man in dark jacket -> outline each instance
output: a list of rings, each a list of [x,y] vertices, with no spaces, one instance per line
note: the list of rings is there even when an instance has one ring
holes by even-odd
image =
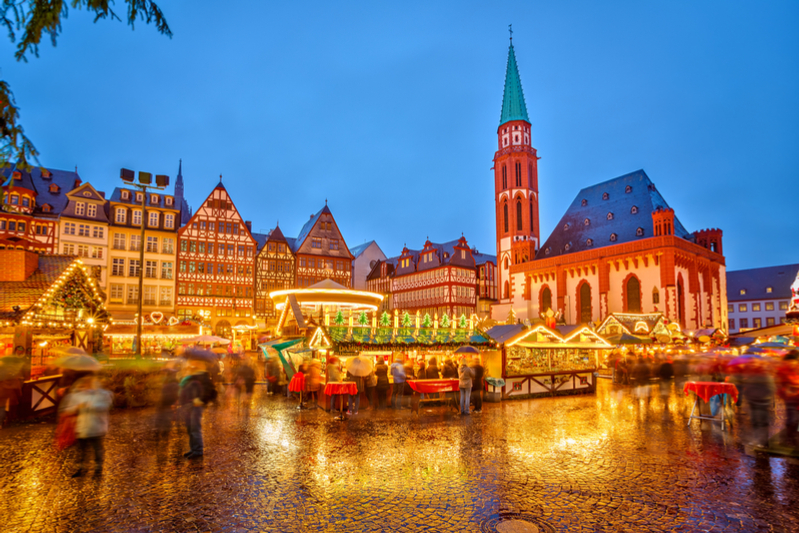
[[[476,357],[472,365],[472,372],[474,376],[472,379],[472,401],[475,405],[475,412],[480,413],[483,408],[483,377],[484,371],[483,366],[481,363],[480,357]]]
[[[203,408],[205,404],[204,398],[209,398],[209,388],[214,388],[204,363],[197,361],[189,361],[189,373],[180,381],[180,405],[184,408],[185,421],[189,435],[190,451],[183,455],[188,458],[203,457],[204,449],[202,433],[202,422]]]
[[[379,408],[386,409],[387,391],[389,388],[388,369],[389,369],[384,360],[383,356],[378,356],[377,364],[375,368],[375,372],[377,379],[376,391],[378,400],[377,404]]]
[[[448,359],[444,363],[442,371],[442,379],[458,379],[458,373],[456,368],[452,360]]]

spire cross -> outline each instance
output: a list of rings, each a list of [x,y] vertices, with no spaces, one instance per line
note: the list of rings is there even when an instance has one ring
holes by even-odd
[[[222,183],[223,178],[221,173],[220,175],[220,183]]]
[[[512,24],[509,24],[510,41],[514,42],[513,41],[513,35]]]

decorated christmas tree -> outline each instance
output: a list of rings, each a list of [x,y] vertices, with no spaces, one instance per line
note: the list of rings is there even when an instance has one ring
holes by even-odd
[[[340,326],[344,324],[344,318],[343,314],[341,310],[338,310],[334,320],[335,324]]]
[[[464,314],[462,314],[459,320],[459,322],[458,327],[464,329],[467,327],[467,320]]]
[[[430,328],[432,324],[432,320],[429,314],[427,313],[423,316],[422,327],[426,328]]]
[[[361,312],[358,317],[357,321],[359,325],[364,326],[368,323],[368,319],[367,315],[365,311],[361,311]]]
[[[450,321],[447,314],[446,313],[442,315],[441,323],[441,327],[444,328],[448,328],[450,325]]]
[[[410,327],[411,325],[411,319],[409,314],[406,310],[403,315],[402,320],[402,326],[405,327]]]
[[[380,319],[380,325],[384,327],[389,327],[391,323],[390,322],[390,316],[388,313],[384,311],[381,316]]]

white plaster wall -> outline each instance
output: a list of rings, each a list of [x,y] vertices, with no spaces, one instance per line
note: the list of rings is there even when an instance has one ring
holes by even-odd
[[[623,283],[629,274],[633,273],[638,277],[640,284],[642,295],[641,306],[642,304],[642,312],[652,312],[656,308],[652,301],[652,291],[654,287],[658,287],[660,298],[663,303],[663,292],[660,287],[660,267],[656,266],[650,261],[646,268],[641,260],[638,267],[634,267],[632,262],[628,262],[631,269],[627,270],[622,266],[618,272],[614,266],[609,266],[609,293],[608,297],[609,309],[609,313],[620,313],[624,311],[623,292]],[[664,309],[663,304],[656,304],[660,311]]]
[[[359,290],[366,290],[366,278],[371,269],[370,265],[371,261],[386,260],[386,256],[382,251],[377,244],[373,242],[357,257],[353,260],[353,288]]]
[[[590,272],[587,276],[584,275],[572,277],[568,272],[566,276],[566,291],[564,303],[564,317],[567,324],[576,324],[580,321],[580,317],[576,316],[577,312],[576,293],[578,285],[585,279],[591,285],[592,305],[592,321],[597,321],[603,319],[600,315],[600,306],[599,279],[597,273],[593,274]]]

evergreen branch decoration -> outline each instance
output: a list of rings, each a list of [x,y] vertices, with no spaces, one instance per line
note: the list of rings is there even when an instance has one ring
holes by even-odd
[[[381,314],[380,321],[380,325],[384,327],[386,327],[390,326],[390,315],[385,311]]]

